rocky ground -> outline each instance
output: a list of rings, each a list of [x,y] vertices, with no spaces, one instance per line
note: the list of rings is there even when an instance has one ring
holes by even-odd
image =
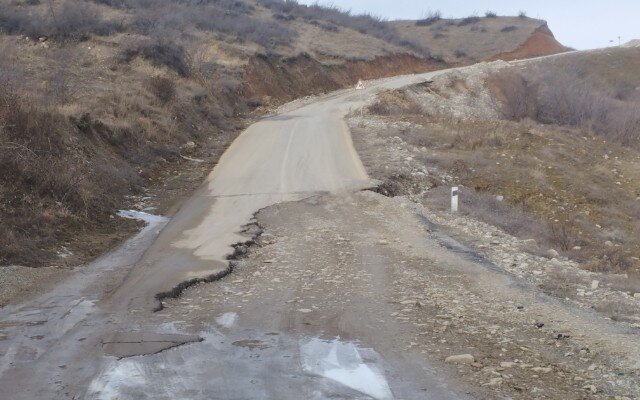
[[[486,256],[464,246],[444,233],[454,222],[474,233],[473,229],[487,228],[467,219],[433,214],[405,198],[390,198],[368,191],[345,197],[323,197],[271,207],[258,213],[257,222],[265,230],[232,275],[213,285],[199,285],[186,291],[180,299],[168,300],[167,308],[155,316],[163,321],[185,319],[184,327],[197,332],[211,325],[213,316],[233,313],[237,340],[255,340],[261,345],[264,332],[284,332],[301,337],[315,336],[326,339],[356,340],[360,346],[378,351],[390,371],[402,374],[420,366],[425,370],[423,378],[406,377],[404,385],[390,379],[391,388],[398,399],[410,384],[420,383],[431,394],[450,391],[473,398],[633,398],[638,395],[637,328],[612,321],[575,302],[548,295],[536,285],[563,261],[547,260],[542,266],[517,249],[516,240],[494,230],[484,230],[475,244],[485,243]],[[586,299],[608,291],[604,287],[584,289]],[[522,273],[526,263],[531,263],[531,273]],[[433,383],[445,380],[444,389]]]

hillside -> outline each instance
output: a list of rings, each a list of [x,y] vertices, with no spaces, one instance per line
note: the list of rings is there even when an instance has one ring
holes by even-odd
[[[354,118],[356,140],[370,173],[382,181],[381,192],[391,196],[408,195],[431,208],[442,210],[447,209],[450,186],[462,185],[462,213],[473,220],[492,225],[528,243],[525,252],[550,258],[564,257],[583,269],[612,276],[593,279],[616,282],[612,285],[629,296],[640,291],[640,246],[637,220],[640,216],[640,116],[639,73],[640,52],[637,48],[621,49],[616,48],[547,59],[517,67],[501,62],[479,64],[464,74],[457,72],[442,75],[432,83],[383,93],[370,108],[372,119]],[[623,318],[630,310],[603,302],[595,306],[615,318]],[[565,284],[547,282],[551,290],[558,290],[564,297]],[[564,277],[562,281],[571,282],[574,277]]]
[[[119,216],[117,210],[131,208],[166,214],[186,193],[195,188],[249,119],[256,118],[283,102],[352,85],[359,78],[366,79],[446,68],[453,59],[435,57],[457,51],[457,41],[445,45],[407,35],[396,25],[368,16],[354,16],[336,9],[271,0],[245,1],[185,1],[159,0],[150,3],[142,0],[58,1],[49,2],[0,0],[0,194],[0,265],[67,267],[77,265],[96,256],[134,231],[137,224]],[[478,46],[472,55],[483,59],[521,46],[540,21],[499,18],[490,22],[517,26],[516,34],[505,35],[499,47]],[[447,28],[452,36],[462,36],[471,27],[454,25]],[[3,285],[16,286],[5,279]]]
[[[441,56],[448,62],[474,62],[491,59],[511,60],[564,52],[568,49],[556,41],[545,21],[522,17],[499,17],[495,16],[483,17],[471,17],[460,19],[441,19],[436,15],[417,21],[394,21],[393,24],[403,36],[409,38],[430,49],[432,54]]]

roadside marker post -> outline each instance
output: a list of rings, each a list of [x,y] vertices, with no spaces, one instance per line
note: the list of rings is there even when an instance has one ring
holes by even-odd
[[[454,213],[458,212],[459,204],[459,188],[457,187],[452,187],[451,192],[451,212]]]

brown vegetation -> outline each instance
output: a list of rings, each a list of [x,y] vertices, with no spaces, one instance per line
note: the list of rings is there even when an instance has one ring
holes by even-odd
[[[0,231],[0,265],[17,263],[30,266],[79,263],[105,250],[134,225],[116,216],[117,209],[130,206],[132,196],[140,196],[185,168],[194,169],[180,152],[188,142],[191,156],[213,161],[222,153],[251,111],[313,93],[319,93],[350,85],[358,79],[376,78],[401,73],[423,72],[446,66],[429,53],[428,46],[405,34],[397,26],[370,15],[353,15],[333,7],[305,6],[289,1],[262,0],[258,1],[93,0],[14,1],[0,0],[0,165]],[[57,255],[63,245],[78,257],[63,260]],[[457,56],[465,58],[462,48]]]
[[[445,210],[448,205],[450,184],[441,185],[440,179],[462,185],[461,211],[524,239],[535,239],[537,244],[531,250],[545,254],[550,247],[581,262],[586,269],[603,272],[624,273],[640,277],[640,159],[638,151],[640,128],[636,123],[639,113],[637,96],[627,87],[636,85],[640,78],[632,67],[639,53],[618,54],[620,69],[594,63],[599,56],[580,58],[581,72],[577,73],[563,62],[541,62],[523,71],[513,68],[503,70],[489,79],[488,85],[493,91],[505,119],[460,119],[445,115],[426,116],[422,105],[416,103],[411,91],[426,90],[425,86],[381,94],[378,102],[369,108],[369,112],[410,123],[412,127],[389,133],[424,151],[419,156],[419,162],[433,170],[427,179],[405,175],[402,180],[392,167],[379,175],[396,194],[410,194],[421,197],[425,204]],[[602,84],[617,75],[618,85]],[[566,62],[574,66],[578,60],[569,58]],[[607,69],[609,74],[601,74],[601,69]]]

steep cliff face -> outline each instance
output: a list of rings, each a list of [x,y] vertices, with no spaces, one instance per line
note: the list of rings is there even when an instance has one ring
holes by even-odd
[[[529,58],[555,54],[571,50],[557,41],[552,32],[546,24],[536,29],[530,37],[519,47],[515,50],[498,54],[489,58],[491,60],[503,60],[508,61],[518,59]]]

